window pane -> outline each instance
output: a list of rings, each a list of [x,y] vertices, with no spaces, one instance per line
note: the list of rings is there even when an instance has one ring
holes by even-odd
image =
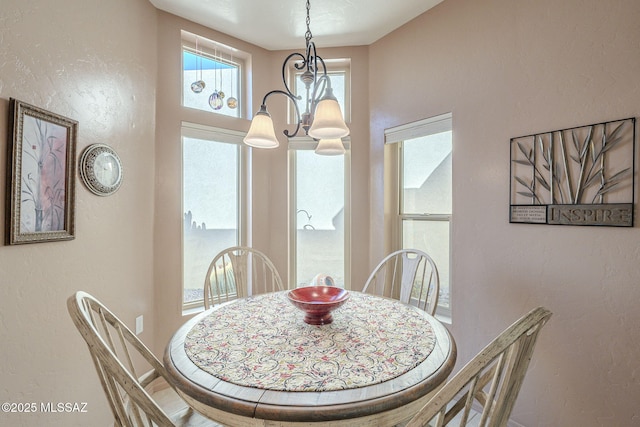
[[[345,266],[344,249],[344,198],[345,156],[319,156],[311,150],[298,150],[296,154],[296,215],[297,228],[296,233],[297,245],[296,262],[297,286],[307,286],[317,274],[329,275],[334,279],[337,286],[344,287]]]
[[[240,117],[240,99],[239,92],[240,68],[238,63],[233,62],[229,59],[207,55],[201,52],[196,53],[187,49],[183,49],[183,106],[235,117]],[[198,92],[203,85],[195,82],[204,82],[204,87]]]
[[[452,209],[452,136],[450,118],[447,124],[444,120],[432,120],[424,130],[426,135],[415,138],[409,137],[400,144],[400,209],[402,248],[414,248],[422,250],[433,258],[437,266],[440,278],[440,292],[438,304],[440,314],[450,314],[450,233]]]
[[[233,144],[183,137],[183,198],[184,220],[183,245],[183,275],[184,303],[203,299],[204,279],[210,262],[216,254],[224,248],[237,245],[239,220],[238,203],[239,192],[238,181],[239,147]]]
[[[452,169],[451,155],[452,151],[452,132],[449,131],[403,141],[402,151],[403,153],[402,198],[401,214],[420,214],[424,213],[437,214],[450,214],[452,195],[451,185]]]
[[[440,292],[438,301],[438,305],[446,308],[450,308],[449,275],[449,221],[411,220],[403,219],[402,224],[403,235],[402,236],[403,248],[412,248],[421,250],[429,254],[436,264],[438,270],[440,281]]]
[[[330,78],[333,92],[340,106],[342,114],[344,119],[347,120],[346,114],[345,99],[346,94],[345,81],[345,72],[339,73],[329,73]]]

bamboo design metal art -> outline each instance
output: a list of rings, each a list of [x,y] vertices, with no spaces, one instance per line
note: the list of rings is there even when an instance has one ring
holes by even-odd
[[[520,223],[580,225],[633,226],[635,184],[635,117],[585,126],[519,137],[511,139],[510,222]]]

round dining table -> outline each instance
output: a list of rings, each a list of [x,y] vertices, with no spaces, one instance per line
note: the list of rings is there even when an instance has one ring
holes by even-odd
[[[167,345],[164,355],[164,363],[171,383],[188,404],[209,418],[226,426],[392,426],[405,421],[421,408],[444,383],[454,367],[456,356],[455,342],[445,326],[434,317],[419,309],[393,299],[352,291],[348,301],[334,312],[332,323],[325,325],[309,325],[303,321],[304,313],[289,302],[285,291],[252,296],[216,306],[195,316],[178,329]]]

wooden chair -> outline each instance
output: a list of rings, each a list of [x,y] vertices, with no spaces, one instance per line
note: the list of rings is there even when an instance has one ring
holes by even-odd
[[[424,252],[416,249],[402,249],[387,255],[377,266],[366,281],[363,292],[368,292],[397,299],[404,303],[414,305],[432,315],[435,313],[439,292],[439,275],[436,265],[431,257]]]
[[[409,422],[405,427],[429,426],[433,427],[448,426],[466,426],[476,401],[475,411],[481,411],[479,424],[474,417],[473,425],[480,427],[502,427],[506,426],[527,370],[539,332],[551,316],[551,312],[542,307],[538,307],[511,325],[480,352],[435,394]]]
[[[235,246],[223,250],[214,257],[205,276],[204,291],[204,304],[206,309],[213,305],[259,293],[279,291],[284,289],[280,275],[272,262],[264,253],[250,247]]]
[[[188,426],[195,427],[218,426],[220,425],[197,413],[184,402],[166,380],[168,376],[163,365],[124,323],[95,298],[84,292],[80,291],[68,298],[67,305],[71,318],[87,344],[99,378],[113,414],[115,427]],[[137,371],[142,372],[149,368],[148,372],[138,377]]]

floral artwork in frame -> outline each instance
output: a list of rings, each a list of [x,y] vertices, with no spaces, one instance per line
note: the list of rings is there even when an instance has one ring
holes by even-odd
[[[10,245],[75,239],[74,211],[75,152],[78,123],[74,120],[61,116],[12,98],[10,99],[9,138],[7,205],[7,226],[6,243]]]

